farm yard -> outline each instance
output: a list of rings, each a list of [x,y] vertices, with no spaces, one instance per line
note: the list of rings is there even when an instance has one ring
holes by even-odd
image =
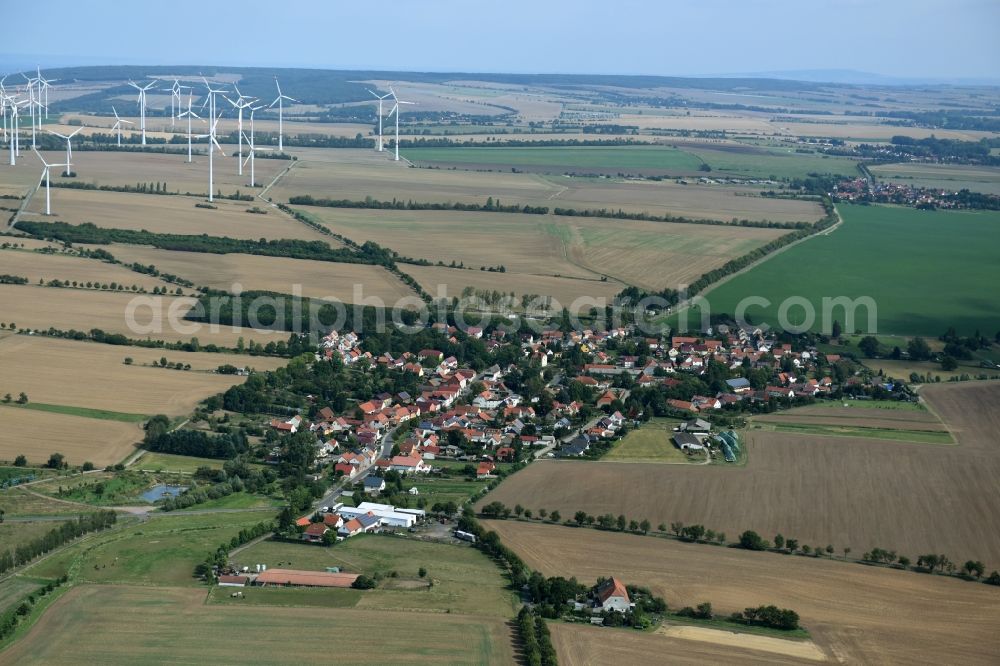
[[[54,664],[88,662],[135,664],[136,646],[141,644],[143,658],[153,661],[226,662],[236,653],[259,663],[301,664],[315,659],[317,626],[341,636],[364,634],[377,625],[380,631],[378,651],[367,641],[337,641],[337,658],[355,664],[407,663],[412,664],[462,663],[473,657],[478,664],[509,664],[513,659],[510,631],[504,618],[438,614],[432,623],[422,623],[419,632],[412,631],[417,616],[413,613],[351,609],[283,608],[204,604],[205,590],[183,588],[85,585],[70,590],[58,600],[24,638],[3,656],[21,664]],[[126,627],[121,623],[124,616],[130,618]]]
[[[938,336],[951,326],[966,336],[975,330],[990,331],[1000,330],[1000,317],[992,300],[968,286],[1000,283],[1000,263],[994,260],[993,248],[1000,242],[1000,213],[983,211],[923,211],[899,207],[838,205],[844,223],[835,230],[811,238],[759,264],[704,294],[714,313],[734,313],[737,304],[746,296],[761,296],[771,301],[768,307],[751,307],[746,313],[756,322],[775,325],[779,305],[790,296],[802,296],[812,303],[817,317],[811,330],[818,330],[822,323],[822,299],[845,296],[853,299],[866,296],[873,298],[877,306],[877,327],[872,333]],[[868,331],[866,308],[858,308],[856,327]],[[802,308],[795,307],[787,315],[794,325],[803,323]],[[844,322],[843,309],[839,308],[832,315]]]
[[[135,348],[19,335],[0,340],[0,394],[26,392],[33,402],[143,415],[162,413],[173,416],[187,415],[202,400],[245,380],[242,376],[217,374],[213,371],[221,365],[247,366],[262,370],[272,370],[286,364],[284,359],[268,357],[253,357],[242,355]],[[165,357],[169,362],[192,366],[189,371],[152,367]],[[130,365],[123,362],[125,357],[134,358]]]
[[[216,255],[207,260],[205,253],[164,250],[143,246],[110,245],[103,247],[121,261],[154,265],[161,271],[181,276],[199,285],[231,293],[234,285],[240,284],[242,291],[268,291],[285,294],[299,293],[306,298],[334,298],[350,304],[366,297],[378,297],[390,306],[403,297],[414,296],[414,292],[381,266],[241,254]]]
[[[942,577],[870,567],[836,561],[695,544],[635,535],[514,521],[487,521],[488,528],[497,531],[503,543],[545,576],[575,576],[582,581],[613,574],[625,581],[648,586],[674,608],[710,601],[716,612],[723,615],[752,606],[771,603],[797,610],[812,639],[830,661],[849,663],[901,663],[958,661],[968,664],[991,664],[1000,646],[994,627],[1000,616],[994,587]],[[667,635],[641,635],[638,649],[652,650],[652,640],[662,638],[661,651],[674,644]],[[767,654],[756,658],[769,662],[782,656]],[[744,655],[739,648],[723,662]],[[561,628],[552,630],[557,637]]]
[[[76,225],[90,222],[101,228],[140,230],[166,234],[224,236],[241,239],[296,239],[324,242],[339,247],[338,242],[270,208],[266,215],[246,212],[255,203],[218,200],[214,203],[215,210],[195,207],[201,200],[183,196],[176,196],[53,188],[51,194],[54,217],[63,222]],[[44,212],[44,191],[41,196],[35,195],[28,210],[35,213]],[[27,215],[23,219],[28,220],[49,221],[46,217]]]
[[[731,538],[750,528],[769,538],[778,532],[807,544],[851,548],[856,555],[875,547],[889,548],[912,557],[931,551],[947,554],[954,559],[980,559],[992,568],[1000,568],[1000,529],[983,529],[997,522],[992,482],[1000,472],[1000,462],[993,445],[1000,422],[994,406],[1000,401],[1000,382],[925,386],[921,394],[959,442],[959,446],[933,446],[857,436],[839,436],[754,430],[747,431],[748,462],[745,467],[638,465],[599,462],[541,461],[509,478],[489,495],[489,500],[572,515],[578,510],[597,515],[609,512],[637,520],[648,519],[653,524],[681,521],[725,532]],[[925,422],[922,414],[916,411],[918,423]]]

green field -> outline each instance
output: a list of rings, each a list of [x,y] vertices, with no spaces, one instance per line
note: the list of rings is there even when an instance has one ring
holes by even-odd
[[[113,411],[72,406],[29,402],[23,405],[9,405],[12,407],[76,416],[95,419],[117,421],[131,423],[139,423],[149,419],[149,415]]]
[[[811,303],[817,316],[811,330],[822,329],[822,298],[871,297],[877,305],[877,333],[939,336],[951,325],[963,336],[978,330],[989,336],[1000,329],[1000,313],[991,287],[1000,283],[1000,266],[996,249],[1000,244],[1000,212],[969,212],[921,211],[909,208],[847,205],[838,207],[845,222],[834,231],[813,237],[767,260],[706,294],[713,313],[733,314],[742,299],[753,296],[769,299],[769,306],[751,305],[744,314],[753,322],[776,325],[779,305],[789,297],[803,297]],[[797,327],[804,323],[803,309],[797,305],[788,311],[789,323]],[[858,308],[854,327],[868,330],[866,308]],[[827,325],[838,319],[849,333],[842,307],[833,310]],[[699,320],[697,308],[687,314],[691,326]]]
[[[4,509],[7,518],[20,517],[62,515],[74,517],[83,513],[90,513],[97,510],[73,504],[68,504],[29,493],[25,488],[13,488],[0,491],[0,508]]]
[[[856,161],[851,159],[825,156],[811,153],[805,154],[795,152],[791,149],[773,149],[761,151],[736,151],[710,147],[684,148],[698,158],[710,165],[712,172],[704,175],[715,178],[726,177],[772,179],[805,178],[809,173],[834,174],[853,177],[857,175]]]
[[[430,617],[413,613],[330,608],[269,608],[246,605],[205,605],[205,589],[86,585],[72,588],[55,602],[27,634],[0,655],[0,662],[23,664],[101,664],[106,666],[144,664],[305,664],[325,659],[345,664],[507,664],[515,662],[506,619],[439,614]]]
[[[478,168],[502,167],[579,172],[589,170],[634,172],[647,171],[689,173],[696,173],[702,161],[692,154],[666,146],[576,146],[572,147],[499,147],[411,148],[403,151],[404,156],[417,164],[473,165]]]
[[[787,423],[769,423],[756,426],[779,432],[789,432],[812,436],[817,435],[825,436],[879,439],[893,441],[919,443],[947,445],[952,445],[956,443],[947,431],[923,431],[888,428],[867,427],[851,425],[830,425]]]
[[[194,473],[199,467],[207,467],[213,469],[222,469],[223,461],[220,460],[170,454],[147,452],[135,464],[136,468],[145,471],[161,472],[165,471],[179,473]]]
[[[704,455],[689,458],[671,442],[672,430],[679,421],[674,419],[654,418],[637,429],[630,432],[610,451],[601,460],[610,461],[647,463],[681,463],[700,462],[704,460]]]
[[[377,590],[368,591],[358,599],[356,607],[360,609],[414,610],[512,617],[516,611],[515,599],[498,567],[479,551],[469,546],[418,541],[414,539],[384,535],[365,535],[351,538],[330,547],[272,541],[263,541],[239,553],[235,559],[244,566],[261,563],[274,567],[322,571],[327,567],[337,566],[346,572],[385,575]],[[417,572],[423,566],[427,571],[426,577],[420,578]]]
[[[41,587],[42,584],[34,580],[21,577],[10,577],[0,583],[0,613],[2,613],[14,604],[19,603],[22,599],[35,590]]]
[[[6,522],[0,523],[0,552],[7,550],[12,550],[17,546],[31,541],[58,527],[63,522],[58,520],[42,520],[30,522]],[[0,508],[4,508],[1,503]]]

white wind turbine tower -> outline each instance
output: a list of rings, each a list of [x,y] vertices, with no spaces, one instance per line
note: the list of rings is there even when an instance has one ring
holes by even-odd
[[[156,83],[155,79],[145,86],[141,86],[131,81],[127,83],[139,91],[137,101],[140,108],[140,127],[142,136],[141,141],[142,145],[146,146],[146,91],[150,89]]]
[[[35,153],[44,166],[39,182],[39,187],[44,179],[46,186],[46,215],[51,215],[50,200],[50,171],[52,167],[65,167],[68,172],[71,165],[69,163],[63,164],[47,164],[37,149],[33,149]]]
[[[43,77],[40,72],[40,67],[36,67],[37,76],[36,81],[39,86],[38,97],[39,97],[40,111],[42,106],[41,101],[44,93],[44,97],[45,119],[48,120],[48,92],[51,83],[58,81],[59,80],[48,80]],[[39,117],[39,129],[41,126],[41,117]]]
[[[236,86],[234,86],[237,96],[235,101],[223,96],[232,106],[238,110],[238,125],[237,129],[238,137],[238,175],[243,175],[243,139],[244,135],[243,128],[243,110],[250,107],[259,100],[242,95]]]
[[[275,81],[278,94],[277,98],[267,107],[270,108],[277,104],[279,108],[279,151],[283,151],[283,100],[287,100],[298,103],[299,101],[283,94],[280,88],[277,77],[275,75]]]
[[[202,119],[192,110],[192,96],[189,92],[188,106],[187,110],[179,114],[179,117],[188,117],[188,123],[187,133],[188,139],[188,153],[187,162],[192,163],[192,118]]]
[[[209,144],[208,148],[209,166],[208,195],[208,202],[214,202],[214,166],[213,155],[216,148],[224,158],[225,154],[216,139],[216,131],[219,118],[221,117],[221,112],[219,116],[215,116],[210,126],[209,134],[199,135],[195,138],[209,138]],[[213,101],[212,106],[215,106]]]
[[[263,104],[255,107],[250,107],[250,132],[249,137],[246,137],[249,149],[249,153],[247,159],[250,165],[250,187],[256,187],[255,174],[255,154],[256,148],[255,144],[254,123],[254,112],[266,107]]]
[[[71,163],[72,153],[71,139],[84,128],[80,127],[67,136],[60,133],[49,130],[46,130],[51,134],[60,137],[66,140],[67,144],[66,160],[67,170],[63,175],[69,176],[69,172],[68,168]]]
[[[378,128],[377,151],[382,153],[383,149],[383,100],[393,95],[390,93],[381,96],[369,89],[368,92],[378,99]]]
[[[121,127],[122,123],[129,124],[135,124],[130,121],[120,118],[117,112],[112,105],[112,109],[116,118],[116,121],[112,127],[112,131],[117,131],[117,144],[120,148],[121,145],[122,129]]]
[[[7,77],[5,74],[0,80],[0,113],[2,113],[3,129],[3,140],[8,141],[7,108],[12,101],[13,100],[6,94],[4,83]]]
[[[40,128],[41,113],[40,104],[36,97],[35,90],[35,86],[37,79],[27,77],[22,73],[27,83],[27,88],[29,107],[32,136],[32,148],[36,148],[36,105],[40,105],[37,114]]]
[[[399,100],[391,86],[390,87],[390,93],[395,101],[394,106],[388,115],[391,116],[395,113],[395,153],[394,160],[399,162],[399,128],[400,104],[413,105],[413,102]]]
[[[10,152],[10,159],[9,164],[12,166],[16,165],[16,157],[20,157],[19,126],[19,106],[30,103],[29,100],[24,100],[16,101],[12,96],[10,104],[12,111],[12,117],[11,121],[12,127],[12,134],[9,146]]]

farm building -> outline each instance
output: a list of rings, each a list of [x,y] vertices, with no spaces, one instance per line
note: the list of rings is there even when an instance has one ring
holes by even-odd
[[[350,588],[360,574],[335,573],[280,569],[268,569],[257,576],[255,583],[259,586],[287,586],[310,587]]]
[[[396,510],[395,506],[367,502],[363,502],[357,507],[343,507],[340,512],[345,519],[360,518],[369,514],[375,517],[380,525],[390,527],[409,528],[415,524],[420,514],[410,511]]]
[[[677,447],[683,451],[693,450],[697,451],[702,450],[705,448],[697,436],[686,432],[679,433],[674,433],[673,440]]]
[[[612,577],[598,586],[595,592],[595,607],[608,611],[612,610],[623,613],[629,610],[631,604],[627,590],[624,584],[615,577]]]
[[[220,575],[218,578],[218,586],[235,586],[244,587],[250,582],[250,578],[248,576],[240,575]]]

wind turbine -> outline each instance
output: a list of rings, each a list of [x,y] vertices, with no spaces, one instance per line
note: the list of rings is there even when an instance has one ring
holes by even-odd
[[[187,162],[192,163],[192,134],[191,119],[196,118],[201,119],[192,109],[192,96],[189,92],[188,108],[187,111],[180,113],[179,117],[188,117],[188,127],[187,131],[188,141],[188,155]]]
[[[50,169],[53,167],[66,167],[67,173],[71,165],[67,162],[66,164],[48,164],[37,150],[33,148],[35,153],[44,166],[39,182],[39,187],[44,179],[46,186],[46,215],[51,215],[50,200]]]
[[[121,126],[122,123],[131,124],[135,124],[130,121],[120,118],[117,112],[113,106],[112,107],[113,111],[116,118],[116,123],[111,127],[112,131],[117,130],[117,144],[120,148],[121,144],[122,131]]]
[[[263,104],[255,107],[250,107],[250,134],[247,138],[247,142],[249,147],[249,153],[247,160],[250,165],[250,187],[256,187],[255,174],[254,168],[255,162],[255,154],[256,148],[255,144],[254,123],[254,112],[266,107]]]
[[[49,130],[46,130],[51,134],[65,139],[67,143],[67,148],[66,159],[67,171],[62,175],[69,176],[69,172],[68,167],[71,162],[72,154],[71,139],[84,128],[80,127],[67,136],[60,133]]]
[[[16,157],[21,157],[19,137],[20,132],[19,127],[19,107],[25,104],[29,104],[30,100],[24,100],[16,101],[12,96],[10,105],[12,110],[12,134],[9,146],[10,150],[10,159],[9,164],[12,166],[16,165]]]
[[[11,103],[12,99],[7,96],[4,84],[7,74],[0,79],[0,114],[2,114],[3,134],[3,140],[8,141],[7,111],[7,106]]]
[[[378,99],[378,131],[377,152],[383,152],[383,100],[393,95],[391,92],[384,95],[380,96],[376,93],[374,91],[368,90],[368,92]]]
[[[399,100],[391,86],[390,87],[390,93],[395,101],[394,106],[388,115],[391,116],[395,113],[395,153],[394,160],[399,162],[399,127],[400,105],[413,105],[413,102]]]
[[[36,148],[36,114],[35,110],[36,104],[40,106],[37,115],[40,127],[41,114],[40,103],[36,98],[35,89],[36,79],[28,77],[22,73],[22,77],[24,77],[27,83],[27,88],[32,135],[32,148]]]
[[[145,86],[140,86],[132,81],[128,81],[129,85],[133,87],[139,91],[137,101],[140,108],[140,127],[142,135],[141,142],[144,147],[146,143],[146,92],[158,81],[154,80]]]
[[[287,100],[298,103],[299,101],[283,94],[280,88],[277,77],[275,75],[275,83],[277,88],[278,94],[277,98],[267,107],[271,108],[277,103],[279,107],[279,151],[283,151],[283,100]]]
[[[243,139],[244,135],[243,130],[243,110],[252,106],[258,99],[242,95],[234,84],[234,88],[237,94],[237,98],[235,101],[230,99],[224,95],[223,96],[232,106],[238,110],[238,125],[237,129],[238,135],[238,174],[243,175]]]
[[[211,123],[209,133],[204,135],[199,135],[195,138],[209,138],[208,154],[209,160],[208,202],[214,202],[214,165],[213,160],[214,150],[217,149],[224,158],[225,154],[216,139],[216,130],[219,118],[221,117],[221,112],[218,116],[214,116],[213,122]]]
[[[48,80],[43,77],[40,72],[40,67],[36,66],[36,70],[37,76],[36,80],[39,86],[38,96],[40,105],[41,103],[42,94],[44,94],[45,119],[48,120],[48,89],[51,87],[50,84],[57,81],[56,79]],[[41,125],[41,119],[39,116],[39,128]]]

